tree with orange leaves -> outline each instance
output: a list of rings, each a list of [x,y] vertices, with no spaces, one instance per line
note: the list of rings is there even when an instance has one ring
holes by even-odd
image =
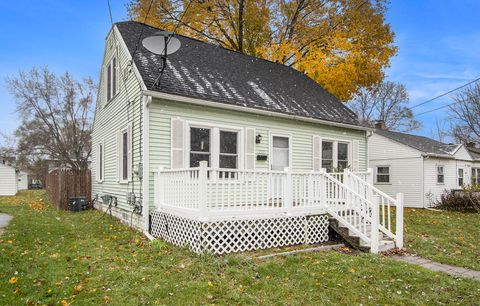
[[[343,101],[349,101],[362,87],[369,87],[384,80],[384,69],[389,66],[391,57],[398,51],[394,43],[394,34],[385,20],[387,5],[386,0],[153,0],[150,8],[150,0],[132,0],[127,6],[130,18],[167,30],[177,29],[177,33],[220,45],[223,47],[290,66],[305,73]]]

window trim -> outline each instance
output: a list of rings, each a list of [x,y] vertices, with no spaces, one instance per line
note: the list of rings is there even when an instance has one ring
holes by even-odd
[[[382,185],[390,185],[392,184],[391,180],[392,174],[391,167],[392,169],[391,165],[375,165],[375,184]],[[387,167],[388,169],[388,182],[378,182],[378,168],[380,167]],[[383,175],[385,175],[384,173]]]
[[[96,165],[96,179],[97,183],[103,183],[105,180],[105,140],[100,140],[102,141],[98,142],[96,148],[97,148]]]
[[[470,183],[473,185],[478,185],[479,181],[480,181],[479,176],[480,178],[480,167],[473,167],[472,166],[470,175],[471,173]],[[475,170],[475,178],[476,182],[473,181],[474,178],[473,173]]]
[[[118,154],[117,158],[118,176],[118,180],[120,184],[126,184],[132,181],[132,125],[128,123],[128,125],[121,129],[118,133],[118,137],[117,150]],[[123,135],[127,132],[127,179],[124,179],[123,164]]]
[[[445,185],[445,166],[443,165],[436,165],[436,184],[439,185]],[[439,175],[442,175],[443,177],[443,182],[439,182],[438,177],[439,179]],[[442,174],[439,174],[439,168],[442,168]]]
[[[210,129],[210,167],[212,168],[219,169],[220,155],[220,131],[236,132],[238,136],[237,139],[237,170],[244,170],[244,160],[245,156],[244,147],[244,140],[245,128],[243,127],[232,125],[227,125],[214,122],[190,121],[186,121],[184,135],[185,135],[184,148],[184,165],[188,168],[190,168],[190,152],[191,128],[201,128]]]
[[[465,171],[463,167],[459,167],[458,169],[457,167],[457,182],[458,188],[463,188],[461,187],[465,185]],[[463,184],[460,184],[460,178],[462,179]],[[460,177],[460,169],[462,172],[462,176]]]
[[[321,149],[320,154],[320,168],[322,168],[323,162],[323,142],[332,142],[333,144],[332,150],[333,158],[333,166],[332,164],[333,169],[337,169],[338,171],[338,143],[343,143],[347,144],[348,155],[347,158],[348,158],[347,162],[347,169],[351,169],[353,162],[353,141],[349,140],[334,138],[325,138],[321,137],[320,148]]]
[[[292,161],[293,163],[292,156],[292,144],[293,146],[292,139],[292,135],[288,133],[284,133],[280,131],[269,131],[269,152],[268,156],[269,165],[267,169],[272,170],[273,163],[272,165],[273,160],[272,155],[273,157],[273,137],[280,137],[287,138],[288,140],[288,147],[289,151],[288,158],[288,167],[291,171],[292,169]]]

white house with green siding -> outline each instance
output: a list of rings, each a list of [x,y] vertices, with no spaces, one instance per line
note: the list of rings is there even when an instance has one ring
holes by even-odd
[[[150,52],[142,44],[143,38],[161,35],[160,30],[140,23],[130,21],[115,24],[107,36],[93,130],[92,192],[98,209],[108,210],[123,221],[153,237],[160,238],[177,245],[186,245],[196,252],[226,253],[305,243],[320,243],[328,240],[328,226],[332,227],[354,246],[373,252],[394,247],[402,247],[403,239],[402,193],[392,197],[372,186],[372,172],[367,169],[367,138],[372,130],[359,124],[356,115],[319,85],[305,75],[289,67],[236,52],[180,35],[175,36],[181,43],[180,50],[168,56],[162,75],[162,57]],[[397,206],[396,215],[389,214],[391,206]]]

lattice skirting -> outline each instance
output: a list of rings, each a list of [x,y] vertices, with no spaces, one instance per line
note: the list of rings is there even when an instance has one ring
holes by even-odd
[[[151,234],[155,237],[161,238],[177,246],[187,246],[193,251],[197,253],[209,252],[215,254],[224,254],[308,243],[308,244],[324,242],[328,240],[328,227],[329,223],[327,215],[293,216],[247,219],[243,219],[212,221],[202,221],[154,210],[151,214]]]

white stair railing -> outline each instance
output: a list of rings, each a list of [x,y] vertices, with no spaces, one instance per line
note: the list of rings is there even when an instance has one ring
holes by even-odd
[[[344,183],[350,188],[365,197],[371,202],[375,202],[378,201],[379,230],[389,237],[395,240],[396,245],[399,249],[403,247],[403,193],[398,193],[395,199],[384,192],[373,186],[373,178],[371,175],[366,179],[346,169],[344,172]],[[395,219],[395,230],[392,229],[392,220],[391,211],[394,206],[396,212]],[[370,168],[368,173],[373,174]]]

